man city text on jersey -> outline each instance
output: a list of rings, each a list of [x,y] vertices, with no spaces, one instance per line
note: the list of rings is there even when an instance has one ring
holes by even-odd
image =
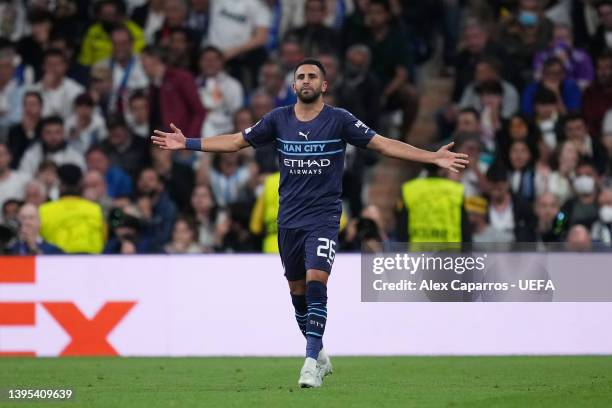
[[[256,124],[243,132],[245,139],[255,148],[274,142],[278,151],[281,176],[279,192],[280,202],[278,225],[283,228],[296,228],[318,223],[339,222],[341,207],[342,178],[346,143],[365,148],[375,133],[346,110],[325,105],[321,112],[313,120],[302,122],[296,118],[293,105],[276,109],[268,113]]]

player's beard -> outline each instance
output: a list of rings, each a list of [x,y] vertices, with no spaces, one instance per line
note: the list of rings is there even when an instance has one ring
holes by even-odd
[[[319,89],[309,88],[311,92],[311,94],[307,96],[303,94],[304,90],[305,89],[301,89],[297,94],[298,99],[303,103],[308,104],[314,103],[319,97],[322,93],[320,87]]]

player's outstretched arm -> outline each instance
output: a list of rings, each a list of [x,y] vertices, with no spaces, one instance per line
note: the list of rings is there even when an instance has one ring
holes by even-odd
[[[421,149],[406,143],[384,137],[377,134],[368,143],[367,148],[374,150],[386,156],[404,160],[435,164],[451,171],[457,173],[469,163],[467,154],[451,152],[449,149],[453,146],[454,142],[446,145],[434,152]]]
[[[170,126],[173,132],[163,132],[155,129],[154,134],[151,138],[153,143],[162,149],[171,150],[178,150],[182,149],[199,150],[209,152],[236,152],[250,145],[244,138],[241,132],[231,134],[215,136],[204,139],[189,139],[184,136],[181,130],[171,123]]]

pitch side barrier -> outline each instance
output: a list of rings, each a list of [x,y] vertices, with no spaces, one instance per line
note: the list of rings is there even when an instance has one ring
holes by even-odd
[[[303,338],[297,327],[287,284],[277,255],[79,256],[0,257],[0,356],[83,356],[87,355],[122,356],[302,356]],[[378,254],[337,254],[329,282],[328,325],[325,334],[325,346],[332,355],[421,355],[612,354],[612,303],[608,303],[610,287],[603,278],[612,271],[609,252],[498,252],[487,252],[486,270],[479,275],[472,268],[457,274],[458,269],[472,263],[457,259],[466,252],[454,252],[453,271],[411,271],[401,270],[406,279],[432,280],[432,285],[422,289],[417,297],[400,290],[375,295],[371,300],[363,289],[378,278],[389,283],[400,277],[390,270],[375,274],[370,269],[375,263],[371,257],[397,253],[385,250]],[[495,292],[478,289],[441,290],[440,286],[450,278],[464,283],[507,282],[514,280],[553,282],[554,291],[535,282],[532,290]],[[416,254],[421,257],[430,252],[443,256],[445,252],[403,247],[397,254]],[[573,271],[573,291],[560,276],[558,270]],[[482,254],[474,249],[469,257]]]

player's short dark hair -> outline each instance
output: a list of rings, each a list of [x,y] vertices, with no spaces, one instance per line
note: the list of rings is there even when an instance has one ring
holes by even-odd
[[[318,67],[322,74],[324,80],[326,76],[326,71],[323,65],[319,60],[312,58],[307,58],[298,63],[296,67],[295,66],[294,74],[294,76],[298,69],[298,68],[304,65],[314,65]]]
[[[46,127],[50,125],[58,125],[62,126],[64,125],[64,121],[63,120],[60,116],[54,115],[53,116],[49,116],[44,118],[40,121],[38,126],[41,131]]]

